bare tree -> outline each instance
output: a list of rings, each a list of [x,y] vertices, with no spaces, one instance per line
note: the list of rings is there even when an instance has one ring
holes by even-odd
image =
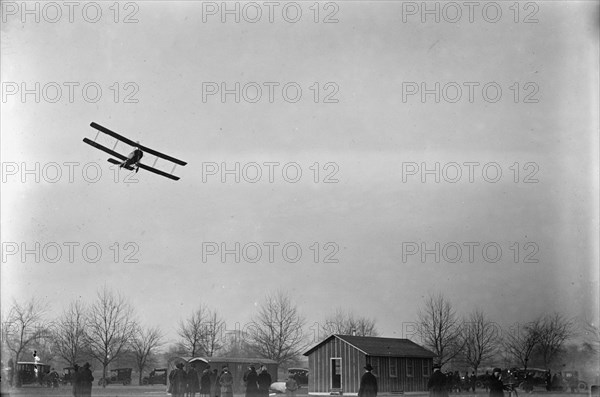
[[[249,344],[250,338],[249,334],[244,330],[238,329],[227,331],[226,332],[223,339],[224,345],[223,349],[221,354],[225,357],[254,357],[255,353],[251,345]]]
[[[103,378],[106,379],[107,368],[109,364],[124,354],[129,346],[136,328],[133,309],[129,303],[120,294],[116,294],[105,286],[105,287],[97,292],[97,300],[91,307],[88,313],[87,320],[87,328],[85,336],[85,341],[88,348],[90,356],[99,361],[103,367]],[[103,385],[105,388],[105,381]]]
[[[469,366],[477,373],[478,368],[482,362],[491,358],[495,355],[500,335],[499,330],[495,323],[489,321],[481,310],[476,309],[470,314],[468,319],[464,322],[463,329],[464,344],[463,353],[464,359]]]
[[[358,336],[377,336],[378,332],[375,324],[375,320],[366,317],[358,316],[349,311],[347,312],[338,307],[333,314],[329,315],[324,321],[321,329],[324,337],[334,334],[351,335],[353,333]]]
[[[158,327],[150,328],[145,328],[145,329],[138,325],[134,336],[131,343],[133,356],[134,356],[137,368],[139,372],[139,384],[142,384],[143,371],[152,361],[156,351],[162,344],[163,333]]]
[[[550,363],[563,346],[564,342],[574,335],[574,321],[567,319],[559,313],[553,313],[555,314],[545,316],[540,323],[538,344],[538,348],[542,356],[545,367],[548,367]]]
[[[436,359],[438,364],[443,365],[458,355],[464,345],[464,341],[461,337],[461,324],[450,302],[443,295],[440,294],[436,295],[430,295],[425,301],[424,307],[418,312],[418,324],[417,331],[421,338],[422,343],[437,355]]]
[[[204,330],[202,343],[207,357],[211,357],[218,351],[223,348],[223,337],[225,322],[216,310],[208,310],[207,318],[204,324]]]
[[[221,340],[224,323],[216,311],[212,311],[205,305],[201,305],[198,309],[192,313],[192,315],[179,323],[178,333],[181,338],[180,341],[190,353],[192,357],[203,354],[210,356],[222,347]]]
[[[503,344],[505,351],[521,365],[526,368],[531,357],[540,340],[540,335],[541,321],[538,319],[521,327],[518,325],[504,333]]]
[[[14,300],[2,325],[2,331],[4,342],[9,350],[14,356],[14,363],[20,361],[22,354],[29,349],[33,351],[33,347],[49,334],[49,323],[46,321],[45,316],[48,310],[48,305],[40,299],[35,297],[23,304]]]
[[[80,301],[72,301],[69,306],[62,314],[57,321],[53,324],[52,332],[54,347],[56,354],[62,358],[72,367],[79,359],[81,359],[85,344],[85,340],[86,317],[84,304]]]
[[[590,321],[585,321],[583,330],[584,336],[584,346],[596,354],[600,353],[600,331],[599,327],[595,325]]]
[[[253,319],[248,331],[249,335],[249,342],[252,346],[255,352],[262,357],[274,360],[281,364],[288,362],[294,359],[304,350],[307,345],[302,330],[306,322],[303,316],[300,315],[295,304],[293,304],[289,296],[281,291],[273,295],[268,295],[259,308],[259,312]]]

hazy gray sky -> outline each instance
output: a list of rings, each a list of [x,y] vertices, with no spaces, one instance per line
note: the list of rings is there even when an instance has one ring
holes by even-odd
[[[119,3],[118,13],[113,3],[79,3],[73,8],[29,2],[31,13],[25,13],[20,2],[2,2],[2,301],[25,300],[35,294],[48,300],[57,314],[74,298],[92,302],[99,287],[107,285],[129,297],[143,323],[160,326],[173,338],[177,322],[203,302],[222,313],[229,327],[247,322],[267,292],[288,291],[310,323],[320,321],[337,306],[374,318],[384,336],[403,336],[403,323],[412,322],[427,293],[443,292],[463,314],[478,306],[501,325],[525,322],[552,310],[598,322],[598,2],[586,1],[520,2],[479,2],[471,9],[463,3],[426,2],[429,15],[419,2],[366,2],[226,3],[232,13],[224,13],[221,2],[139,2]],[[141,170],[131,184],[106,161],[107,155],[82,143],[82,137],[94,138],[93,121],[190,164],[174,172],[182,178],[178,183]],[[231,251],[240,243],[240,260],[208,251],[223,244]],[[33,254],[22,256],[23,248],[34,250],[39,242],[39,264]],[[223,165],[232,171],[239,162],[238,184],[233,173],[222,175]],[[421,256],[423,248],[435,251],[438,242],[439,264],[433,253]],[[297,262],[291,263],[298,246],[303,250]],[[69,263],[69,243],[77,243]],[[259,246],[262,258],[251,264]],[[95,264],[95,246],[103,250]],[[58,245],[62,255],[53,263]],[[463,256],[455,261],[458,246]]]

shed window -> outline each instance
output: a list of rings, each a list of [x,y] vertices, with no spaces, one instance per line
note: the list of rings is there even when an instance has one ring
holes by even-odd
[[[407,359],[406,370],[406,376],[409,377],[413,377],[414,375],[414,363],[412,359]]]
[[[395,358],[390,358],[389,361],[389,376],[392,378],[396,378],[397,376],[397,359]]]

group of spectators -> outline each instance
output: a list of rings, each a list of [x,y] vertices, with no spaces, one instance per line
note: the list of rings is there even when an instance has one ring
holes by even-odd
[[[445,373],[441,372],[441,367],[438,365],[433,365],[434,375],[430,378],[428,388],[429,386],[430,391],[432,387],[440,391],[444,389],[446,393],[451,392],[471,391],[475,392],[477,386],[482,387],[487,391],[490,389],[490,383],[493,381],[494,375],[490,375],[487,370],[485,374],[478,377],[473,371],[470,376],[467,371],[463,377],[458,371],[453,372],[449,371]]]
[[[449,376],[441,372],[441,366],[435,364],[433,368],[433,373],[428,382],[428,388],[430,393],[430,397],[447,397],[449,391],[454,391],[453,386],[449,387],[449,383],[453,385],[457,380],[456,376],[458,376],[459,383],[461,379],[458,372]],[[504,390],[511,390],[511,385],[505,385],[502,380],[502,372],[500,368],[494,368],[493,372],[490,376],[486,371],[486,376],[483,382],[484,387],[489,391],[489,397],[504,397]],[[470,387],[475,391],[475,385],[477,381],[477,378],[473,372],[470,377],[465,376],[465,379],[468,379]]]
[[[467,371],[464,376],[461,376],[459,371],[453,372],[449,371],[444,374],[446,378],[446,384],[448,391],[455,391],[457,392],[474,390],[475,392],[478,378],[473,371],[470,376]],[[490,375],[487,371],[480,379],[480,386],[484,386],[487,391]]]
[[[223,365],[220,374],[217,369],[211,369],[209,365],[201,374],[194,364],[190,364],[189,368],[186,372],[184,363],[178,363],[175,369],[169,373],[169,386],[168,391],[175,397],[195,397],[197,392],[203,397],[233,397],[233,391],[234,379],[227,365]],[[254,366],[250,366],[244,377],[244,382],[246,386],[246,397],[268,397],[269,393],[269,388],[272,382],[271,376],[268,372],[266,366],[262,366],[258,374]]]
[[[429,388],[434,387],[439,390],[443,388],[448,392],[458,392],[471,390],[475,391],[478,384],[487,391],[492,389],[495,383],[497,386],[497,379],[502,379],[502,372],[499,368],[495,368],[492,375],[487,370],[485,374],[477,377],[473,371],[469,377],[468,372],[461,376],[458,371],[442,373],[439,366],[437,364],[434,368],[435,377],[430,378],[429,383]],[[556,373],[552,376],[549,369],[544,376],[545,387],[547,391],[562,391],[571,388],[571,391],[576,391],[577,387],[577,383],[569,383],[564,380],[560,372]],[[528,392],[533,390],[535,384],[539,384],[539,380],[535,379],[533,373],[524,373],[517,379],[523,389]],[[504,380],[509,381],[506,385],[515,383],[515,379],[508,372],[510,376]],[[505,391],[510,386],[503,386]]]
[[[269,390],[272,382],[272,378],[267,369],[264,365],[260,367],[259,373],[254,366],[249,366],[247,371],[244,375],[243,380],[246,388],[245,393],[246,397],[269,397]]]
[[[457,372],[443,374],[440,369],[440,365],[434,365],[434,371],[428,382],[428,387],[430,391],[430,396],[435,397],[444,397],[448,396],[448,392],[454,391],[469,390],[471,387],[474,392],[479,379],[479,383],[487,391],[489,390],[490,397],[504,397],[504,391],[511,391],[515,385],[515,380],[517,380],[521,387],[528,392],[533,390],[535,380],[532,373],[525,373],[522,378],[513,378],[509,371],[509,377],[503,380],[501,368],[494,368],[493,373],[490,375],[486,370],[486,374],[478,378],[473,372],[471,376],[466,375],[462,379]],[[563,390],[561,374],[559,373],[552,376],[548,369],[545,375],[545,385],[547,391]]]

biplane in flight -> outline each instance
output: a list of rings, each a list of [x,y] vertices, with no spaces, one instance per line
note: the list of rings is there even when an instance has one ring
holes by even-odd
[[[128,170],[137,172],[139,168],[143,169],[174,180],[181,179],[173,174],[177,165],[185,166],[188,163],[146,147],[139,144],[139,142],[134,142],[94,122],[89,125],[97,131],[96,136],[93,141],[87,138],[82,139],[84,142],[117,158],[109,158],[108,161]],[[100,132],[117,139],[112,149],[106,147],[96,142]],[[157,162],[159,158],[166,160],[174,164],[170,174],[155,168]],[[126,156],[115,151],[119,141],[133,147],[135,150]],[[152,166],[140,162],[145,153],[155,156]]]

